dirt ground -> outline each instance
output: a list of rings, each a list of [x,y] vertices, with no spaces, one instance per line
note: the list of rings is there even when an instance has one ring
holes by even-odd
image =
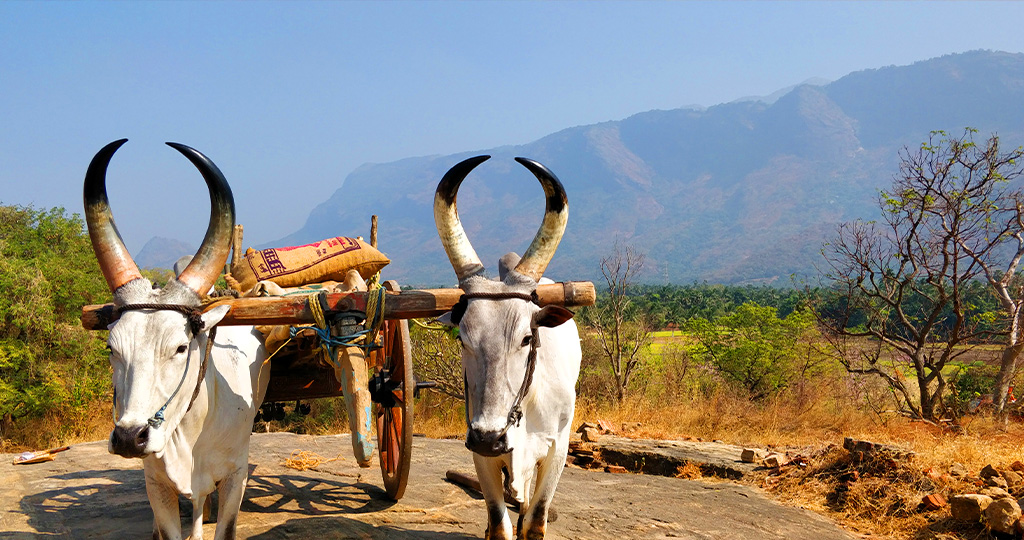
[[[312,538],[319,539],[458,539],[483,538],[485,509],[479,496],[445,480],[446,470],[472,471],[471,457],[460,441],[415,438],[411,479],[404,498],[396,503],[385,499],[377,467],[361,470],[352,458],[349,436],[305,436],[286,433],[254,434],[250,456],[251,475],[239,520],[239,537],[257,540]],[[778,505],[752,488],[727,482],[707,483],[650,475],[616,474],[567,467],[554,502],[559,518],[549,525],[549,539],[657,539],[664,538],[754,540],[847,540],[854,538],[824,518],[805,510]],[[50,463],[12,466],[14,455],[0,454],[0,540],[47,538],[150,538],[152,515],[145,496],[141,462],[107,454],[105,442],[77,444]],[[325,458],[342,457],[304,472],[282,466],[295,449],[313,452]],[[187,534],[190,510],[183,510],[183,529]],[[204,535],[212,539],[215,524],[204,525]]]

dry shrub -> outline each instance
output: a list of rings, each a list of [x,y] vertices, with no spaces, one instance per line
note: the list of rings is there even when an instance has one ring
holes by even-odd
[[[9,453],[40,450],[60,446],[107,439],[112,428],[111,403],[107,401],[94,401],[86,407],[59,411],[50,411],[40,418],[30,421],[14,423],[4,431],[4,437],[0,441],[0,452]]]
[[[752,480],[781,501],[829,515],[851,530],[885,538],[973,538],[984,532],[980,525],[954,522],[948,515],[948,509],[928,510],[921,504],[924,496],[939,493],[948,498],[955,494],[975,492],[976,486],[952,477],[928,478],[917,460],[896,460],[882,452],[858,462],[850,453],[834,444],[812,453],[806,460],[810,464],[803,468],[794,466],[784,467],[777,476],[762,474]]]

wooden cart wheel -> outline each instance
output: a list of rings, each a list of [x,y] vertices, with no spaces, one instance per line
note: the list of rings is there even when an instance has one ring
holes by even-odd
[[[407,320],[386,320],[381,331],[382,337],[382,348],[372,352],[376,372],[371,383],[371,393],[375,395],[375,409],[379,458],[384,484],[388,497],[397,501],[402,497],[406,488],[410,471],[413,431],[414,379],[409,329]],[[387,281],[382,285],[388,291],[400,291],[397,281]]]

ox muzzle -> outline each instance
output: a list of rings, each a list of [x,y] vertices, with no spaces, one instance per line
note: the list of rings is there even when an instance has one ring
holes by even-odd
[[[109,442],[111,451],[116,454],[126,458],[141,458],[147,455],[146,448],[149,442],[150,426],[146,425],[130,427],[115,426],[110,436]]]
[[[512,448],[508,444],[507,430],[482,430],[474,428],[470,428],[467,433],[466,448],[475,453],[487,457],[496,457],[511,452]]]

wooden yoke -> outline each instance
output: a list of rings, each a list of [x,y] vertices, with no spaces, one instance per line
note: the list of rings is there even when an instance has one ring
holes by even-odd
[[[213,301],[204,306],[204,310],[226,304],[233,306],[220,325],[280,325],[307,324],[315,322],[307,303],[308,296],[294,295],[290,296],[243,298],[230,298]],[[464,292],[460,288],[441,289],[406,290],[398,292],[386,292],[384,319],[402,319],[436,317],[452,309]],[[542,306],[554,304],[569,308],[593,305],[596,300],[596,291],[592,282],[562,282],[537,285],[538,304]],[[364,292],[328,293],[326,299],[329,313],[348,312],[366,312],[367,294],[377,294]],[[104,330],[115,320],[113,304],[83,306],[81,319],[83,327],[89,330]]]

